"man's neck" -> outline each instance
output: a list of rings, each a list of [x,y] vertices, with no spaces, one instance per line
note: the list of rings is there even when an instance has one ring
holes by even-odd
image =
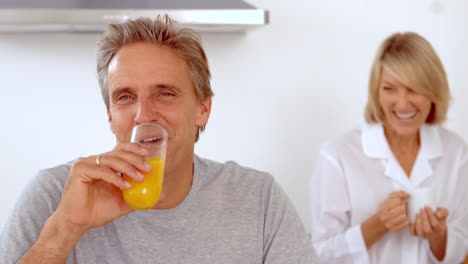
[[[176,170],[165,173],[163,187],[160,199],[157,203],[152,209],[161,210],[171,209],[176,207],[183,202],[189,193],[191,189],[193,180],[194,170],[193,157],[190,159],[186,159],[183,163],[183,165],[178,167]]]

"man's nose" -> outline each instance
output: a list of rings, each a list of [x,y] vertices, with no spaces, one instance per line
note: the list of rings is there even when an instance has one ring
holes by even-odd
[[[144,98],[140,98],[137,103],[136,107],[135,122],[137,124],[150,123],[155,122],[158,118],[158,114],[155,105],[149,100]]]

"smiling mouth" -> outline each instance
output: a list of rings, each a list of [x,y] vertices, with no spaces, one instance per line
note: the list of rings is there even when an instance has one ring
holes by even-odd
[[[141,144],[158,144],[162,143],[163,138],[161,137],[153,137],[144,139],[137,141]]]
[[[403,113],[405,114],[401,113],[393,112],[396,118],[400,120],[409,120],[415,117],[417,113],[417,111],[413,111],[415,112],[407,113]]]

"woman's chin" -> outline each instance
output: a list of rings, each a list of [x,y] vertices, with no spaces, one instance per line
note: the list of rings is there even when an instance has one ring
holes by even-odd
[[[403,137],[409,137],[418,135],[421,125],[410,125],[412,126],[404,125],[406,126],[399,125],[393,125],[389,128],[398,136]]]

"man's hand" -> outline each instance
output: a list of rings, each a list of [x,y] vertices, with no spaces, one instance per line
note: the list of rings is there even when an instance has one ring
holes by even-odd
[[[389,194],[379,207],[378,213],[377,213],[380,220],[385,227],[387,231],[392,232],[399,232],[410,224],[406,212],[406,201],[410,196],[409,194],[403,191],[396,191]]]
[[[71,251],[84,233],[93,228],[101,226],[121,216],[134,211],[125,203],[120,189],[125,189],[130,187],[129,183],[124,180],[117,172],[127,175],[137,181],[141,181],[144,177],[140,171],[145,172],[151,171],[151,166],[144,160],[148,153],[144,148],[135,143],[120,143],[112,151],[96,156],[92,156],[81,159],[73,165],[65,184],[60,203],[56,211],[45,223],[39,238],[18,263],[65,263]]]
[[[92,156],[81,159],[75,163],[71,170],[64,188],[61,201],[56,211],[53,216],[59,221],[69,226],[78,228],[83,232],[93,228],[101,226],[123,215],[125,215],[133,211],[125,202],[121,193],[121,189],[128,189],[131,185],[124,178],[118,175],[117,172],[127,175],[137,181],[142,181],[144,177],[140,171],[147,172],[151,171],[151,167],[145,160],[145,156],[149,154],[144,148],[137,144],[133,143],[120,143],[112,151],[99,156]]]

